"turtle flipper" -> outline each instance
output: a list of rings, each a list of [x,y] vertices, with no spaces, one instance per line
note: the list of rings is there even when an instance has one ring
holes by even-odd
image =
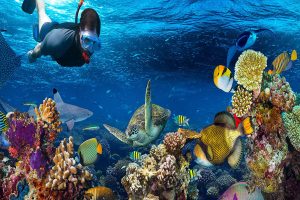
[[[103,124],[104,127],[113,135],[121,141],[127,144],[131,144],[133,143],[129,141],[125,133],[124,133],[118,129],[110,126],[106,124]]]
[[[145,112],[145,130],[147,134],[149,134],[151,129],[152,119],[152,108],[151,99],[151,95],[150,80],[148,80],[148,81],[145,93],[145,106],[144,104]]]

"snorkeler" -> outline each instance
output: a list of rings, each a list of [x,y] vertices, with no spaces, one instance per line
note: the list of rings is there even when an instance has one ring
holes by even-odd
[[[33,50],[31,50],[27,53],[29,62],[31,63],[36,61],[38,57],[50,55],[56,62],[62,66],[72,67],[73,66],[81,66],[87,63],[88,64],[93,53],[101,47],[100,38],[100,30],[101,24],[100,17],[94,9],[88,8],[82,12],[79,24],[77,22],[79,10],[84,0],[80,0],[75,17],[75,23],[70,22],[62,23],[53,22],[46,13],[44,0],[24,0],[22,7],[23,11],[31,14],[37,6],[38,20],[38,25],[34,26],[33,31],[34,38],[38,43]]]

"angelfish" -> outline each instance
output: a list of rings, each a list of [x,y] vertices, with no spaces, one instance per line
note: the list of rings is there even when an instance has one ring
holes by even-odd
[[[229,67],[232,59],[236,52],[238,51],[240,52],[251,47],[255,43],[257,39],[257,35],[260,33],[269,32],[273,33],[271,30],[267,29],[260,29],[256,30],[246,31],[241,34],[236,41],[235,45],[231,46],[228,51],[227,58],[227,67]]]

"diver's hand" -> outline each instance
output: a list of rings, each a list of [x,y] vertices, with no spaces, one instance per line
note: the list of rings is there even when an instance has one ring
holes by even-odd
[[[32,63],[36,61],[38,59],[34,56],[33,51],[34,50],[31,50],[27,52],[28,59],[29,63]]]

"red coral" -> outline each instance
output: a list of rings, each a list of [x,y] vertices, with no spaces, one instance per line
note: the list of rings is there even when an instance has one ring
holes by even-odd
[[[9,152],[11,157],[16,158],[18,157],[18,152],[16,148],[10,146],[8,149]]]

